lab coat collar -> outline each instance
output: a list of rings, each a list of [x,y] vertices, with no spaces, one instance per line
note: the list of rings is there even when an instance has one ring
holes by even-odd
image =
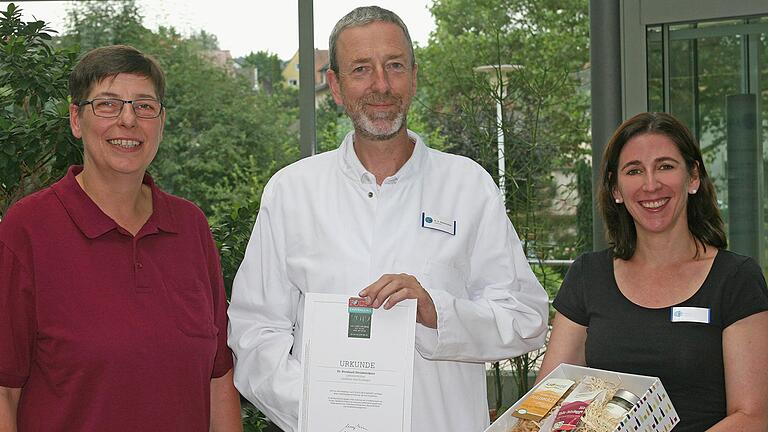
[[[344,139],[339,149],[340,166],[344,174],[354,181],[364,184],[368,184],[375,183],[375,177],[371,172],[367,171],[355,153],[353,145],[354,131],[350,131]],[[383,183],[397,183],[407,181],[420,175],[423,170],[427,150],[426,146],[421,137],[412,131],[408,130],[408,136],[415,143],[412,155],[400,169],[397,173],[385,179]]]

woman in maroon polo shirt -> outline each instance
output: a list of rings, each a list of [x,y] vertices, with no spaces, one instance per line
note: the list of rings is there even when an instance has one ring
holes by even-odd
[[[160,191],[146,172],[160,145],[166,113],[163,105],[165,78],[156,62],[130,46],[113,46],[94,49],[82,58],[70,76],[70,121],[73,134],[84,141],[84,165],[72,167],[61,181],[16,203],[0,224],[0,430],[43,431],[241,431],[238,395],[232,383],[232,356],[226,344],[226,302],[217,251],[203,213],[192,203]]]

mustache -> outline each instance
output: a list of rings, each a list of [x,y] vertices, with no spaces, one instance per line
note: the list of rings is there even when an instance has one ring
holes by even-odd
[[[388,92],[386,93],[372,93],[367,95],[360,99],[361,104],[395,104],[400,105],[402,102],[402,98]]]

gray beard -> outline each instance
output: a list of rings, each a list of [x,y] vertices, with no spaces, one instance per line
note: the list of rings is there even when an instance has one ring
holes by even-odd
[[[381,141],[389,140],[398,134],[407,125],[407,113],[408,107],[402,104],[402,99],[388,93],[382,94],[370,94],[360,99],[353,104],[349,104],[344,99],[345,111],[354,124],[355,132],[365,138],[370,140]],[[386,112],[377,112],[375,111],[370,114],[366,113],[365,109],[366,103],[376,102],[379,101],[385,101],[397,103],[401,110],[393,114]]]
[[[398,112],[395,117],[382,126],[377,126],[374,120],[369,117],[361,110],[354,113],[347,112],[353,123],[356,133],[367,139],[378,141],[383,141],[391,139],[399,133],[406,125],[407,119],[403,112]]]

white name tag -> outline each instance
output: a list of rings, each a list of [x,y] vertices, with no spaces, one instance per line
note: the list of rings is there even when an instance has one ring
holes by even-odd
[[[690,307],[673,307],[671,310],[671,322],[685,322],[710,323],[710,308]]]
[[[426,228],[433,229],[447,233],[452,235],[456,235],[456,221],[451,219],[437,216],[422,212],[422,227]]]

